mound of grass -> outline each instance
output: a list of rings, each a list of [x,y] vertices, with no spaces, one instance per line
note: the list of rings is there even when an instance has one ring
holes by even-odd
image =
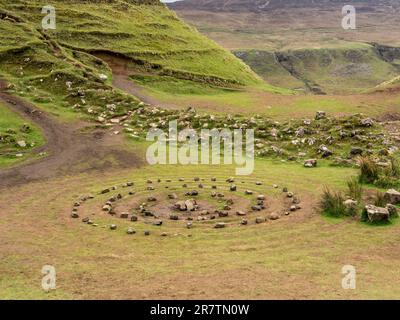
[[[45,141],[41,131],[36,127],[23,119],[11,111],[6,107],[0,103],[0,167],[7,166],[24,159],[30,156],[30,153],[33,148],[43,145]],[[27,145],[24,147],[20,146],[16,143],[19,141],[24,141]],[[16,157],[16,154],[23,154],[23,157]]]
[[[139,64],[144,65],[151,69],[158,69],[161,73],[181,78],[199,80],[206,78],[217,83],[236,84],[246,85],[259,83],[260,79],[243,63],[233,55],[220,47],[180,20],[177,16],[158,1],[154,0],[130,1],[132,0],[90,1],[56,0],[51,3],[56,8],[57,24],[56,30],[46,32],[46,38],[66,48],[89,52],[109,52],[131,58]],[[0,0],[0,9],[20,18],[26,23],[28,28],[34,29],[39,28],[43,17],[40,10],[48,2],[37,0],[19,0],[11,2]],[[9,44],[16,45],[15,37]],[[27,40],[34,40],[27,35],[24,35]]]
[[[400,166],[397,159],[390,157],[388,166],[383,168],[379,167],[370,157],[361,157],[358,161],[360,168],[359,181],[362,183],[373,184],[381,188],[400,187]]]
[[[328,216],[335,217],[340,217],[347,216],[347,209],[345,205],[344,204],[345,198],[341,192],[337,192],[333,191],[328,188],[325,188],[322,195],[319,205],[320,211],[324,214]]]

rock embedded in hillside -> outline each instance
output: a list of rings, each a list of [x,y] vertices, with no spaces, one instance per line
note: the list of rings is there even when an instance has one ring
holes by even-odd
[[[385,199],[391,203],[391,204],[395,205],[400,204],[400,192],[394,189],[389,189],[385,194]]]
[[[17,145],[22,148],[26,148],[27,146],[26,141],[24,140],[19,140],[18,142],[17,140]]]
[[[358,147],[352,147],[350,151],[350,155],[353,156],[362,155],[363,153],[363,149]]]
[[[318,120],[326,119],[327,115],[325,111],[317,111],[316,114],[315,119]]]
[[[323,158],[325,158],[329,157],[333,155],[333,153],[329,148],[324,145],[321,145],[318,149],[318,153],[320,153]]]
[[[373,205],[368,205],[365,207],[366,213],[367,211],[368,220],[371,222],[388,222],[390,217],[390,214],[388,209],[387,208],[377,207]]]
[[[372,127],[374,125],[374,121],[370,118],[365,118],[367,119],[362,119],[360,122],[361,126],[368,127]]]

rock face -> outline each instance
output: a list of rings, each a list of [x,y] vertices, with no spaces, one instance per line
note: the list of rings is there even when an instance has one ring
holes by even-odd
[[[390,214],[388,209],[386,208],[377,207],[372,205],[368,205],[365,207],[366,213],[367,211],[368,220],[371,222],[385,222],[389,221]]]
[[[400,192],[396,191],[398,190],[391,189],[387,191],[385,195],[385,199],[390,203],[394,205],[399,204],[400,204]]]

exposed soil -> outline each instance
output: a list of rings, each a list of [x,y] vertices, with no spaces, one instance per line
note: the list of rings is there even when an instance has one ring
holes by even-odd
[[[0,188],[12,186],[37,180],[50,178],[61,174],[68,175],[80,172],[86,172],[92,170],[99,170],[101,171],[109,169],[111,165],[123,167],[135,167],[139,166],[141,162],[136,155],[117,146],[123,144],[122,138],[108,133],[101,129],[85,130],[88,134],[81,131],[90,124],[80,121],[66,124],[41,111],[25,101],[6,92],[7,85],[4,81],[0,80],[0,101],[8,107],[26,119],[33,122],[43,130],[47,143],[43,146],[34,150],[35,153],[46,152],[48,156],[33,162],[26,163],[15,168],[0,170]]]
[[[132,75],[138,74],[138,70],[133,70],[135,69],[129,65],[133,62],[126,58],[104,53],[96,53],[95,56],[102,60],[106,62],[111,69],[113,74],[113,86],[123,91],[136,97],[146,104],[152,105],[164,108],[180,108],[174,105],[163,103],[155,98],[148,95],[144,92],[143,88],[138,85],[128,77]]]

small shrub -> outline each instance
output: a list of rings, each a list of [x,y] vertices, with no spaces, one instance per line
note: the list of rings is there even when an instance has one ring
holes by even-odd
[[[361,184],[357,178],[352,178],[347,182],[348,190],[348,196],[355,200],[359,202],[361,200],[363,192],[363,188]]]
[[[374,205],[378,207],[385,207],[388,203],[388,201],[387,201],[384,193],[377,191],[374,200]]]
[[[379,177],[379,168],[377,164],[368,157],[360,157],[358,160],[359,166],[360,164],[360,169],[359,182],[364,183],[374,183]]]
[[[342,193],[340,192],[334,192],[327,188],[326,187],[323,193],[319,206],[322,213],[331,216],[336,217],[340,217],[348,215],[348,211],[345,205],[344,204],[345,199]]]
[[[400,176],[400,165],[397,159],[396,159],[392,157],[390,159],[390,163],[389,165],[384,171],[385,176],[396,178],[399,178]]]

